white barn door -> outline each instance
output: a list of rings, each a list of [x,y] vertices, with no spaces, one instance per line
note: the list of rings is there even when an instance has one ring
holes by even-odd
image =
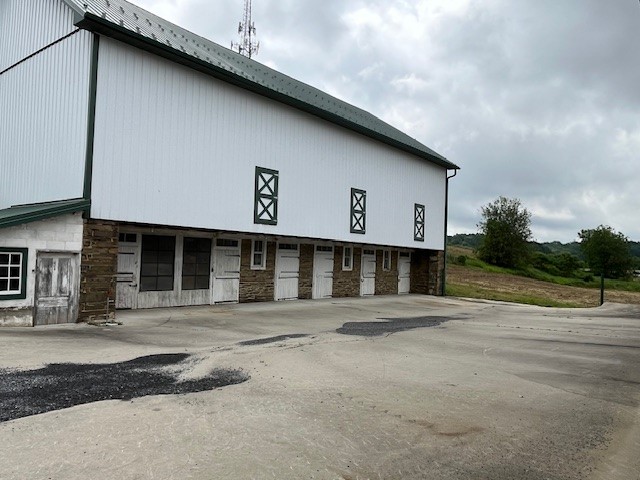
[[[376,258],[375,249],[363,249],[361,264],[361,284],[360,295],[362,296],[375,294]]]
[[[279,243],[277,247],[276,260],[275,283],[275,300],[298,299],[299,262],[299,244]]]
[[[116,309],[134,309],[137,305],[138,281],[138,265],[139,247],[137,243],[138,234],[121,233],[119,241],[118,250],[116,288]]]
[[[410,269],[411,261],[410,252],[399,252],[398,269],[398,294],[408,294],[410,291]]]
[[[328,298],[332,297],[333,280],[334,250],[332,246],[318,245],[315,248],[313,269],[312,299],[323,298]]]
[[[240,252],[240,242],[237,240],[221,239],[217,239],[214,251],[213,286],[213,303],[230,302],[239,302],[240,265],[241,261]]]

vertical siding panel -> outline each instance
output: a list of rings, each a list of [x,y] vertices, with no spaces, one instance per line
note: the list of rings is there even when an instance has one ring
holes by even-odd
[[[443,237],[445,169],[292,108],[109,39],[102,39],[100,82],[103,91],[96,108],[96,148],[94,163],[93,215],[102,219],[330,239],[423,248],[442,249]],[[253,225],[253,177],[255,164],[280,170],[279,217],[277,226]],[[363,236],[349,233],[349,196],[351,186],[367,190],[367,233]],[[413,243],[413,203],[424,203],[428,210],[427,237],[425,243]]]
[[[0,180],[0,209],[14,204],[40,202],[69,198],[81,197],[82,193],[86,140],[87,109],[91,37],[87,32],[79,32],[0,75],[0,118],[8,120],[0,123],[0,157],[3,168],[3,176]]]

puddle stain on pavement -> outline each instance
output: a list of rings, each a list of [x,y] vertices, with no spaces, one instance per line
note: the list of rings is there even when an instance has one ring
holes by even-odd
[[[449,317],[425,316],[419,317],[387,318],[378,319],[384,321],[366,322],[348,322],[343,324],[340,328],[336,329],[336,333],[347,335],[372,336],[379,336],[419,328],[436,327],[447,321],[453,319]]]
[[[64,363],[49,364],[42,368],[31,370],[14,370],[0,369],[0,422],[48,412],[88,403],[105,400],[129,400],[149,395],[180,394],[205,391],[229,385],[241,383],[249,379],[249,375],[240,370],[230,369],[215,369],[205,376],[197,379],[179,380],[180,373],[189,366],[189,354],[161,354],[139,357],[128,361],[105,364],[86,364]]]

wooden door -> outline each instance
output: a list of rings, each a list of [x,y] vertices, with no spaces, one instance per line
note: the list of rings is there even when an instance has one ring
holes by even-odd
[[[76,322],[78,313],[79,276],[78,271],[78,254],[70,253],[38,252],[36,262],[35,302],[34,325],[45,325]]]
[[[398,294],[408,294],[410,291],[410,274],[411,256],[410,252],[399,252],[398,271]]]
[[[293,244],[279,243],[277,247],[276,260],[275,285],[275,300],[286,300],[298,298],[299,264],[299,244]]]
[[[375,250],[371,249],[363,249],[361,264],[361,283],[360,296],[375,295],[376,258]]]
[[[120,239],[118,247],[117,273],[116,296],[116,308],[121,309],[133,309],[137,307],[138,282],[139,262],[139,245],[137,244],[138,234],[120,234]]]
[[[320,245],[316,245],[314,256],[313,272],[312,298],[329,298],[332,296],[334,257],[334,250],[332,246]]]
[[[238,240],[218,239],[214,250],[213,285],[213,303],[232,302],[239,302],[240,265],[241,261],[240,252],[240,243]]]

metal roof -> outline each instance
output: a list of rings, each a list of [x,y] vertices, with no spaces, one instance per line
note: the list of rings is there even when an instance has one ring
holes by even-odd
[[[68,213],[73,213],[87,210],[90,206],[90,201],[85,199],[72,199],[42,203],[19,205],[13,206],[9,208],[0,210],[0,228],[4,228],[8,227],[45,219]]]
[[[299,81],[184,29],[124,0],[62,0],[77,13],[76,26],[109,36],[160,55],[255,92],[275,99],[350,129],[421,157],[431,162],[450,169],[460,168],[442,156],[416,140],[369,113],[334,97],[318,89]]]

